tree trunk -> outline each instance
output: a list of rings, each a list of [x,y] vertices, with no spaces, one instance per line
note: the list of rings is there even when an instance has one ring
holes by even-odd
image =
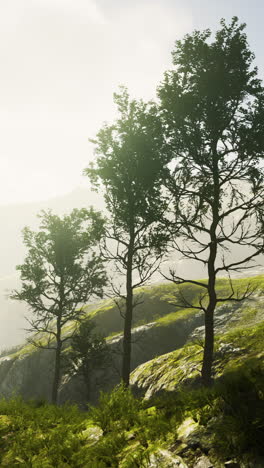
[[[90,401],[91,393],[91,370],[90,366],[88,366],[84,368],[83,377],[83,379],[85,387],[85,393],[86,401],[88,402]]]
[[[127,387],[129,386],[130,373],[131,361],[131,331],[132,325],[133,303],[132,273],[133,251],[134,243],[134,239],[133,234],[130,238],[130,242],[128,252],[127,268],[126,283],[126,306],[124,324],[123,350],[122,373],[122,380],[123,384]]]
[[[208,287],[209,303],[207,308],[205,312],[205,340],[203,360],[202,369],[202,380],[204,385],[207,386],[211,385],[212,381],[212,366],[213,362],[214,342],[214,313],[217,302],[216,291],[215,287],[216,283],[215,262],[217,251],[217,245],[216,240],[215,231],[212,230],[211,234],[211,238],[215,239],[211,243],[210,248],[210,252],[208,262]]]
[[[213,362],[214,342],[214,310],[207,310],[205,313],[205,342],[203,358],[202,371],[202,381],[205,386],[210,386],[212,383],[212,366]]]
[[[212,222],[210,228],[210,237],[208,265],[208,289],[209,303],[205,313],[205,342],[202,369],[202,381],[205,386],[210,386],[212,382],[212,371],[214,347],[214,313],[217,302],[216,287],[216,273],[215,264],[217,256],[217,248],[218,246],[216,233],[219,220],[219,202],[220,198],[219,175],[218,165],[217,144],[215,141],[213,152],[213,191],[212,216]]]
[[[54,374],[52,390],[52,402],[53,404],[57,404],[58,396],[58,390],[60,381],[61,353],[62,344],[59,338],[57,341],[57,345],[55,353],[55,359]]]

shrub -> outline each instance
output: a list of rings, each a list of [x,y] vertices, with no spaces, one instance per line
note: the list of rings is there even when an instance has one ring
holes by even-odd
[[[96,407],[89,406],[89,417],[102,429],[104,434],[112,430],[115,430],[117,427],[123,430],[127,430],[138,421],[139,416],[138,413],[141,406],[141,401],[137,399],[132,395],[131,390],[121,385],[115,388],[111,393],[105,393],[101,392],[98,406]]]

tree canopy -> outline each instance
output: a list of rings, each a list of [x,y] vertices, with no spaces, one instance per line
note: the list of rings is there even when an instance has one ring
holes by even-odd
[[[20,272],[22,283],[21,289],[13,292],[12,299],[26,302],[30,308],[32,313],[28,319],[30,332],[35,332],[30,342],[39,347],[54,349],[56,354],[52,397],[52,401],[57,402],[58,387],[60,377],[61,355],[63,343],[71,338],[71,332],[63,336],[62,329],[68,322],[78,320],[84,313],[82,307],[92,296],[102,297],[106,279],[103,261],[96,249],[104,231],[104,220],[97,211],[83,209],[79,210],[75,209],[68,215],[60,217],[49,212],[42,212],[40,216],[41,222],[39,231],[35,232],[28,228],[24,228],[23,235],[27,253],[24,263],[16,267]]]
[[[121,89],[121,94],[115,94],[115,100],[118,110],[118,119],[111,125],[105,125],[98,133],[94,142],[96,150],[96,161],[86,172],[94,184],[100,184],[104,189],[106,204],[110,214],[107,230],[106,241],[103,251],[107,258],[113,261],[118,274],[125,276],[125,292],[113,284],[113,289],[117,299],[117,303],[124,318],[124,348],[122,376],[124,383],[128,385],[130,368],[132,312],[137,303],[134,298],[133,293],[134,289],[149,280],[158,267],[163,254],[166,249],[167,237],[161,222],[165,213],[167,201],[163,194],[163,183],[168,173],[167,145],[157,107],[154,103],[145,103],[141,101],[131,100],[126,89]]]
[[[189,304],[183,299],[184,304],[205,311],[205,349],[202,373],[203,381],[208,384],[211,379],[213,353],[214,333],[213,317],[215,308],[219,302],[244,299],[250,292],[250,287],[242,293],[234,291],[230,276],[230,295],[226,297],[217,297],[215,283],[217,274],[229,274],[250,267],[252,261],[263,249],[263,242],[259,220],[259,216],[263,202],[264,111],[264,89],[257,75],[257,68],[253,66],[254,54],[250,51],[244,30],[245,26],[235,16],[229,25],[222,20],[220,29],[212,40],[210,29],[203,32],[196,31],[177,42],[172,54],[174,68],[166,73],[158,91],[166,136],[173,155],[172,173],[167,186],[173,197],[172,217],[169,221],[175,233],[174,245],[184,258],[199,262],[206,267],[207,281],[203,283],[178,276],[177,269],[171,272],[171,278],[175,283],[194,282],[201,287],[200,304]],[[239,259],[231,261],[229,253],[236,246],[240,246]]]

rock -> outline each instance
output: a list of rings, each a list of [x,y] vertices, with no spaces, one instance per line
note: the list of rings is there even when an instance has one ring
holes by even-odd
[[[204,455],[205,456],[200,457],[196,462],[193,467],[194,468],[214,468],[214,466],[211,462],[208,457]]]
[[[224,467],[227,468],[240,468],[240,464],[237,462],[233,460],[228,460],[230,461],[225,462]]]
[[[91,445],[95,444],[103,435],[103,433],[102,429],[98,426],[89,426],[88,428],[83,431],[82,432],[82,436],[85,440],[86,444]]]
[[[172,392],[177,390],[181,384],[188,385],[193,382],[199,377],[202,357],[202,349],[195,347],[190,354],[177,350],[172,353],[168,353],[160,356],[137,367],[133,373],[132,371],[130,382],[131,382],[132,390],[137,396],[144,396],[145,399],[150,399],[153,395],[160,396],[165,392]]]
[[[192,418],[186,418],[179,427],[177,433],[178,431],[178,437],[181,441],[186,442],[192,432],[193,432],[197,429],[198,425]]]
[[[188,468],[188,467],[184,462],[181,457],[173,455],[172,453],[167,450],[163,449],[160,449],[150,455],[150,462],[148,466],[148,468]]]
[[[2,357],[0,361],[0,393],[7,397],[15,393],[26,399],[32,398],[50,400],[53,376],[54,360],[54,350],[36,349],[29,345],[27,345],[11,355]],[[186,342],[190,334],[195,328],[203,323],[203,317],[197,313],[187,317],[183,317],[176,321],[172,321],[169,325],[151,321],[147,324],[133,328],[133,341],[131,368],[132,370],[159,355],[171,352],[176,349],[180,349]],[[120,382],[120,376],[116,370],[121,368],[122,352],[122,334],[108,339],[107,343],[113,356],[113,366],[105,371],[104,380],[100,382],[100,386],[92,385],[90,401],[93,405],[97,402],[100,390],[109,391]],[[59,404],[69,401],[77,403],[81,406],[86,403],[86,396],[83,390],[83,383],[75,376],[67,376],[62,379],[59,391]],[[103,315],[103,323],[107,317],[110,324],[113,320],[111,309],[111,313]],[[161,383],[161,389],[167,388],[167,380]],[[117,310],[116,314],[121,324],[122,329],[122,321]],[[174,387],[175,380],[174,376],[170,387]],[[192,371],[188,368],[185,373],[189,375]],[[167,306],[167,314],[171,309],[171,305]],[[100,322],[100,312],[96,321]],[[162,305],[166,309],[166,302]]]
[[[219,345],[218,352],[219,353],[221,353],[223,355],[229,353],[235,354],[239,354],[242,351],[241,348],[236,348],[230,343],[222,343]]]
[[[189,433],[189,435],[185,438],[185,442],[188,446],[194,450],[198,448],[200,448],[202,452],[206,453],[210,452],[208,451],[213,448],[214,444],[213,438],[213,434],[210,428],[210,425],[207,425],[207,427],[199,426]]]

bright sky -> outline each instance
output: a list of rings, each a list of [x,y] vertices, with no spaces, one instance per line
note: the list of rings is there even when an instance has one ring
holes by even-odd
[[[234,14],[248,24],[247,33],[251,47],[255,52],[261,76],[264,76],[263,44],[264,40],[263,24],[264,0],[150,0],[1,0],[0,8],[0,204],[45,199],[68,192],[87,182],[82,176],[82,171],[92,157],[92,148],[87,139],[94,136],[104,120],[111,121],[114,115],[112,96],[120,84],[126,85],[133,96],[148,99],[155,96],[155,90],[164,72],[171,64],[170,54],[175,40],[194,29],[215,28],[222,16],[229,20]]]

